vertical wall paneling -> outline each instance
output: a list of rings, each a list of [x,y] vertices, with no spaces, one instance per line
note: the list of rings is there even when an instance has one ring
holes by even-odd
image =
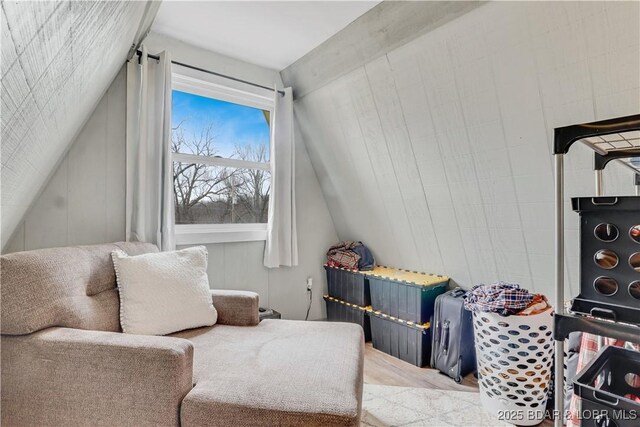
[[[335,108],[345,140],[343,146],[348,149],[350,169],[354,171],[357,181],[360,185],[360,190],[357,196],[357,211],[350,213],[358,216],[357,228],[349,230],[349,234],[344,237],[354,240],[362,240],[371,248],[375,257],[382,254],[375,251],[383,247],[387,251],[397,252],[397,242],[390,219],[386,198],[379,188],[365,141],[357,116],[353,99],[349,95],[349,87],[356,82],[362,75],[353,73],[339,80],[332,91],[332,104]],[[378,209],[372,210],[367,208],[371,200],[376,200],[378,204]],[[378,229],[378,233],[372,234],[366,232],[372,228]]]
[[[358,119],[359,126],[362,132],[366,149],[377,187],[378,197],[374,199],[378,210],[382,207],[386,209],[389,219],[389,233],[392,233],[398,249],[402,251],[401,245],[405,246],[402,256],[415,265],[420,265],[420,259],[403,198],[401,187],[396,178],[396,172],[383,131],[379,113],[376,106],[368,75],[366,69],[361,69],[354,72],[358,77],[353,87],[362,89],[350,93]],[[389,259],[388,254],[394,247],[374,248],[374,251],[379,251],[381,260],[388,259],[390,264],[398,265],[401,260],[400,256],[394,254]],[[366,239],[369,233],[365,232],[359,239]]]
[[[444,167],[441,143],[435,129],[429,103],[431,98],[426,95],[423,79],[415,53],[406,49],[400,49],[392,54],[388,55],[393,72],[408,132],[411,137],[413,148],[421,178],[421,182],[427,199],[432,219],[434,231],[437,236],[445,271],[461,283],[471,282],[468,265],[459,261],[464,256],[465,250],[460,229],[457,225],[457,214],[449,186],[449,176],[455,172]]]
[[[119,241],[124,239],[125,201],[125,166],[126,75],[124,67],[117,76],[80,132],[66,155],[4,250],[9,252],[47,247]],[[282,313],[285,318],[304,319],[307,306],[306,279],[312,277],[314,285],[314,296],[309,319],[325,318],[322,296],[325,291],[323,263],[326,249],[337,240],[337,235],[315,171],[311,163],[303,140],[304,136],[296,125],[296,203],[298,231],[299,266],[268,269],[263,266],[264,241],[206,245],[208,250],[208,271],[211,288],[223,289],[250,290],[258,293],[262,306],[270,306]],[[168,48],[176,60],[224,72],[269,86],[282,83],[277,72],[195,48],[173,39],[153,34],[145,43],[151,52],[156,53]],[[340,132],[333,136],[343,139]],[[357,223],[359,217],[353,217],[353,223]],[[351,194],[359,194],[355,188]]]
[[[464,286],[498,280],[517,282],[538,292],[552,293],[554,280],[552,143],[554,127],[640,112],[640,40],[638,36],[640,5],[636,2],[497,2],[483,5],[380,56],[372,57],[350,73],[318,85],[297,100],[295,106],[310,154],[340,237],[368,240],[381,263],[445,273]],[[582,146],[575,146],[566,160],[566,196],[593,196],[593,152]],[[576,295],[578,288],[579,222],[566,200],[566,273],[568,295]],[[605,172],[605,195],[634,195],[631,172],[612,164]],[[345,179],[360,181],[349,185],[362,190],[368,197],[350,198],[342,188]],[[351,227],[348,222],[339,225],[345,213],[358,211],[368,216]],[[291,76],[296,66],[284,73],[294,81],[304,81],[304,76]],[[335,126],[341,126],[343,140],[335,141]],[[349,43],[342,36],[335,43]]]
[[[106,155],[105,159],[106,163],[105,198],[107,205],[117,201],[125,200],[126,174],[126,108],[123,108],[122,100],[126,100],[126,72],[124,68],[114,81],[107,94],[106,129],[106,138],[105,143]],[[116,203],[112,206],[107,206],[105,210],[105,241],[115,241],[121,239],[125,228],[125,207],[123,203]]]
[[[68,217],[69,213],[68,198],[68,159],[64,159],[47,184],[46,188],[30,210],[24,220],[24,249],[35,249],[54,246],[66,245],[68,241]]]
[[[207,246],[208,254],[208,271],[210,286],[215,289],[224,289],[226,275],[225,270],[225,244],[212,244]]]
[[[268,307],[269,301],[268,289],[269,283],[269,276],[268,269],[265,268],[260,261],[264,253],[264,242],[241,242],[239,243],[228,243],[224,244],[224,281],[225,287],[233,289],[242,289],[257,292],[261,297],[262,304]]]
[[[108,96],[105,97],[98,105],[93,115],[77,138],[85,143],[81,144],[74,144],[68,154],[68,179],[67,183],[69,208],[68,217],[69,241],[79,244],[88,244],[106,238],[105,218],[107,173],[106,166],[107,153],[106,140]]]
[[[124,134],[126,90],[126,69],[122,68],[88,120],[77,136],[68,152],[21,223],[23,230],[14,237],[4,252],[34,249],[46,247],[118,241],[124,239],[125,147]],[[24,242],[23,247],[15,246],[20,239]]]
[[[4,247],[44,187],[82,126],[96,106],[105,90],[120,68],[135,37],[148,2],[81,2],[69,1],[47,2],[29,2],[3,1],[1,5],[2,37],[2,159],[2,196],[0,202],[2,213],[2,246]]]
[[[25,226],[23,221],[19,225],[12,239],[10,239],[5,248],[6,253],[17,252],[25,250]]]
[[[401,105],[386,55],[367,65],[366,70],[369,83],[371,87],[391,162],[400,192],[402,204],[405,209],[416,253],[420,262],[419,266],[421,270],[443,271],[443,264],[437,238],[433,230],[431,217],[416,161],[416,157],[411,143]]]

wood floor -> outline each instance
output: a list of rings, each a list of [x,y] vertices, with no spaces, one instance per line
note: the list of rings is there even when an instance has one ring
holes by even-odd
[[[447,390],[468,391],[479,391],[476,379],[472,373],[464,378],[463,382],[459,384],[447,376],[440,374],[437,370],[429,368],[419,368],[415,366],[377,350],[373,348],[370,342],[365,345],[364,383],[396,386]]]
[[[394,386],[463,391],[474,392],[478,392],[478,386],[476,378],[471,374],[464,378],[461,384],[431,368],[420,368],[379,351],[373,348],[371,342],[365,344],[364,382],[368,384],[374,384]],[[548,419],[538,426],[541,427],[553,427],[553,422]]]

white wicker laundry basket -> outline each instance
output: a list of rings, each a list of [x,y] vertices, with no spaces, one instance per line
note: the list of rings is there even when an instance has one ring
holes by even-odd
[[[495,313],[477,312],[473,314],[481,400],[485,410],[499,419],[519,425],[537,425],[544,419],[547,396],[552,370],[554,348],[552,334],[553,312],[550,308],[542,313],[526,316],[501,316]]]

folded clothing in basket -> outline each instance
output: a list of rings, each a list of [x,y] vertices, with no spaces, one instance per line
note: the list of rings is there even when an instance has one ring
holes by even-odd
[[[493,312],[504,316],[513,315],[531,315],[540,313],[549,308],[548,301],[544,295],[531,293],[527,290],[522,288],[517,284],[512,284],[500,281],[489,285],[480,284],[473,287],[466,295],[464,304],[466,309],[472,311]]]
[[[514,314],[521,316],[532,315],[538,314],[542,312],[547,310],[550,306],[547,299],[544,295],[540,294],[534,294],[534,297],[527,307],[520,311]]]

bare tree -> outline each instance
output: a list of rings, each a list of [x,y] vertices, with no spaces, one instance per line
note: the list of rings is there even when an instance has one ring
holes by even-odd
[[[186,223],[265,222],[267,213],[270,188],[270,172],[257,169],[239,169],[206,165],[194,163],[185,163],[175,162],[173,166],[173,178],[175,193],[175,205],[176,223]],[[172,151],[181,153],[216,157],[218,153],[215,146],[214,124],[210,123],[199,132],[187,137],[181,123],[172,130]],[[253,146],[248,145],[244,147],[237,147],[232,157],[258,162],[266,162],[268,158],[268,147],[263,145]]]
[[[214,202],[216,197],[225,194],[227,189],[224,184],[228,178],[237,172],[232,169],[207,166],[203,164],[175,162],[173,166],[173,178],[175,194],[176,218],[176,223],[195,223],[196,206],[207,201]],[[199,134],[194,133],[188,140],[181,122],[177,127],[172,129],[172,148],[173,152],[205,156],[216,156],[217,152],[215,148],[215,135],[213,131],[213,122],[203,128]]]
[[[270,172],[260,169],[247,169],[242,171],[243,179],[242,194],[241,192],[237,203],[243,205],[245,211],[249,213],[250,221],[246,222],[261,222],[266,221],[271,183],[270,176]],[[239,159],[263,163],[268,161],[268,147],[265,145],[247,145],[243,147],[236,147],[236,155]]]

